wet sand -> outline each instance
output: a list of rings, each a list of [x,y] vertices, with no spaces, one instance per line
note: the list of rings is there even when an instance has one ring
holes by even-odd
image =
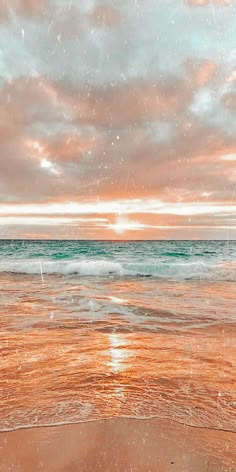
[[[36,428],[0,433],[0,471],[29,472],[43,471],[48,472],[96,472],[101,471],[106,472],[125,471],[144,472],[231,472],[236,471],[236,452],[235,435],[229,432],[215,431],[203,428],[189,427],[168,420],[152,419],[148,420],[122,419],[112,419],[71,425],[43,428]]]

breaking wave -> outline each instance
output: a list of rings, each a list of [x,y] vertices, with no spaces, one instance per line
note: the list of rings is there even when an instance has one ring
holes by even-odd
[[[55,274],[67,276],[70,275],[103,277],[110,276],[124,277],[133,276],[153,277],[155,278],[177,280],[198,280],[221,281],[236,281],[236,262],[221,262],[213,264],[208,264],[202,261],[170,262],[153,261],[141,262],[123,262],[104,260],[71,260],[63,261],[30,259],[20,259],[14,260],[0,260],[0,272],[24,274]]]

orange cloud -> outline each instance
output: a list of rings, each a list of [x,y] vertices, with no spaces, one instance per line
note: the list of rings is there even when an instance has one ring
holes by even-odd
[[[60,118],[62,111],[62,106],[66,104],[60,99],[54,84],[44,77],[31,78],[23,77],[5,83],[0,91],[1,111],[1,126],[4,133],[7,131],[7,127],[12,128],[22,127],[31,123],[37,120],[43,119],[49,122],[54,120],[56,117]],[[10,123],[3,118],[10,118]]]
[[[119,24],[121,20],[121,16],[119,10],[112,6],[104,5],[99,5],[92,10],[89,15],[94,24],[98,26],[104,26],[109,28],[113,28]]]
[[[186,67],[187,73],[190,79],[196,87],[201,87],[205,85],[210,82],[213,78],[216,78],[217,67],[215,63],[209,60],[198,61],[188,60],[186,63]]]
[[[197,89],[214,78],[216,67],[211,61],[188,62],[186,74],[180,79],[171,78],[165,82],[136,81],[115,87],[92,87],[88,94],[88,89],[51,81],[45,78],[20,78],[5,84],[1,92],[0,127],[1,152],[2,158],[0,162],[1,190],[0,197],[3,202],[9,195],[12,202],[67,202],[72,201],[91,202],[125,198],[129,199],[154,197],[170,202],[203,201],[207,202],[213,200],[225,202],[232,194],[233,188],[231,162],[223,160],[216,156],[235,153],[235,140],[222,130],[200,122],[189,113],[189,105]],[[169,121],[171,131],[168,139],[156,139],[155,127],[149,130],[150,122],[162,124]],[[40,123],[47,127],[47,133],[41,134]],[[175,221],[172,214],[171,225]],[[139,224],[145,224],[141,218]]]
[[[50,1],[51,0],[10,0],[12,1],[6,0],[0,0],[0,19],[4,20],[9,18],[10,10],[14,11],[18,15],[34,16],[41,15],[46,9]]]
[[[191,214],[191,226],[227,226],[229,213],[225,216],[223,207],[233,199],[236,175],[234,169],[235,137],[232,113],[236,106],[235,95],[233,91],[234,67],[234,49],[227,35],[222,38],[225,54],[220,54],[215,39],[218,30],[206,21],[204,6],[213,7],[233,4],[228,0],[186,0],[185,4],[191,7],[199,7],[191,42],[179,42],[181,22],[189,17],[189,8],[182,8],[171,16],[164,12],[166,6],[157,6],[155,22],[146,3],[138,1],[126,6],[125,26],[120,11],[103,0],[96,2],[68,2],[44,0],[0,0],[0,18],[14,20],[8,28],[1,28],[4,36],[3,74],[0,92],[0,202],[18,205],[17,214],[8,219],[9,226],[20,225],[20,212],[24,203],[50,204],[89,203],[93,212],[98,202],[117,202],[112,206],[102,206],[102,215],[108,218],[107,222],[90,221],[83,224],[82,235],[88,237],[113,234],[112,230],[117,224],[131,235],[136,231],[153,237],[156,227],[188,225],[188,215],[174,212],[168,215],[146,216],[142,212],[119,223],[119,200],[137,201],[138,208],[147,199],[157,199],[169,205],[179,204],[184,208],[198,201],[200,214]],[[222,17],[222,30],[227,31],[231,13],[225,7]],[[53,211],[44,222],[46,233],[51,234],[47,227],[53,217]],[[34,18],[37,34],[32,40]],[[25,221],[25,226],[30,223],[31,213]],[[197,41],[197,34],[202,35],[203,41]],[[211,210],[207,216],[204,212],[207,208]],[[160,7],[164,14],[158,16]],[[158,26],[160,20],[167,23]],[[58,220],[58,228],[64,223]],[[32,222],[37,226],[37,219]],[[60,234],[65,234],[62,227]]]
[[[74,118],[77,122],[100,126],[110,126],[117,127],[132,124],[163,118],[172,117],[184,110],[192,97],[194,91],[185,80],[179,80],[175,78],[171,79],[161,83],[137,81],[131,84],[127,84],[116,87],[94,88],[89,94],[84,90],[75,89],[67,90],[65,95],[65,90],[61,91],[62,95],[73,110]]]
[[[185,3],[190,6],[204,6],[209,4],[212,3],[215,5],[228,6],[232,4],[232,0],[185,0]]]
[[[236,108],[236,92],[230,92],[226,94],[225,94],[223,98],[223,103],[225,107],[230,109],[235,110]]]
[[[231,178],[228,173],[228,163],[213,160],[211,156],[234,153],[235,147],[234,138],[227,135],[221,130],[200,122],[188,113],[188,108],[196,88],[193,81],[204,82],[213,74],[213,66],[207,62],[196,66],[194,79],[190,81],[185,77],[181,80],[172,80],[166,83],[136,82],[112,89],[98,88],[91,89],[90,95],[83,89],[51,82],[45,78],[31,79],[21,78],[4,85],[1,96],[0,127],[1,153],[0,167],[1,181],[1,196],[2,202],[10,193],[12,201],[19,199],[23,202],[30,200],[57,201],[62,194],[64,200],[88,199],[127,198],[153,196],[173,201],[177,198],[194,200],[204,193],[213,193],[218,198],[226,199],[233,192],[230,186]],[[149,123],[156,120],[162,123],[168,120],[173,130],[168,139],[156,141],[155,129],[149,131]],[[37,130],[37,123],[43,123],[50,132],[43,136]],[[199,156],[204,156],[203,160],[199,162]],[[57,132],[53,131],[55,123]]]
[[[85,152],[88,153],[88,157],[95,151],[100,148],[102,142],[102,138],[97,138],[94,136],[89,137],[79,134],[66,134],[51,140],[45,144],[45,154],[49,156],[57,161],[73,161],[78,162],[83,156]]]
[[[185,3],[190,6],[204,6],[208,4],[209,2],[209,0],[185,0]]]
[[[25,232],[20,233],[20,238],[25,239],[45,239],[47,240],[52,238],[52,233],[43,233],[41,232],[35,233],[32,231],[33,232],[23,233]]]
[[[62,217],[54,215],[52,206],[48,205],[36,205],[33,218],[27,213],[19,214],[15,217],[11,216],[0,217],[1,234],[10,237],[17,230],[19,237],[37,238],[44,234],[46,228],[48,237],[77,238],[90,238],[115,239],[119,238],[126,239],[154,239],[170,237],[179,238],[183,237],[188,238],[200,237],[225,236],[229,234],[236,235],[236,223],[230,218],[230,213],[235,210],[235,206],[218,204],[203,205],[198,203],[178,205],[165,203],[157,212],[145,213],[145,209],[154,211],[154,202],[142,200],[141,204],[134,201],[127,202],[125,206],[129,205],[128,211],[133,209],[134,214],[125,211],[120,215],[116,213],[106,214],[104,219],[103,207],[109,208],[113,210],[122,203],[116,201],[104,202],[100,204],[100,208],[90,204],[91,208],[100,212],[97,216],[91,217],[91,214],[85,214],[81,217],[67,213],[68,205],[61,206]],[[220,214],[224,210],[228,213],[223,222]],[[48,216],[38,214],[37,210],[44,210]],[[138,212],[139,206],[143,207],[143,212]],[[23,206],[19,206],[23,211],[28,209]],[[7,211],[11,212],[11,205],[9,205]],[[79,205],[82,211],[84,206]],[[0,205],[0,214],[3,209]],[[98,217],[102,212],[102,218]]]

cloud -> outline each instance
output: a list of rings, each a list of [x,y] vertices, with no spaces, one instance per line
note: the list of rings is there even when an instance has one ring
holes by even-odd
[[[208,5],[212,3],[213,5],[220,6],[229,6],[232,4],[232,0],[185,0],[187,5],[192,6],[197,6],[199,7]]]
[[[130,195],[164,195],[165,199],[182,198],[194,198],[205,191],[213,192],[217,198],[225,197],[233,191],[230,186],[226,189],[225,183],[229,178],[227,166],[220,166],[215,160],[215,156],[233,153],[235,149],[235,142],[233,137],[228,136],[210,121],[203,124],[189,112],[190,105],[196,94],[196,88],[192,86],[192,82],[185,75],[182,81],[171,79],[167,84],[137,83],[109,90],[95,88],[87,95],[83,89],[65,86],[61,83],[54,83],[45,78],[31,79],[18,79],[7,84],[2,91],[2,124],[0,134],[2,138],[2,158],[1,162],[3,190],[2,196],[3,200],[6,187],[15,189],[6,198],[26,200],[53,200],[63,195],[65,199],[87,198],[92,199],[96,196],[103,199],[113,195],[126,197]],[[161,136],[167,119],[170,125],[165,140]],[[33,194],[29,185],[28,180],[33,186]]]
[[[9,19],[12,14],[33,17],[40,15],[44,12],[49,4],[50,0],[0,0],[0,20],[4,20]]]
[[[55,0],[46,2],[0,2],[1,17],[5,18],[0,27],[1,58],[0,63],[0,186],[1,210],[6,203],[10,212],[17,204],[17,214],[8,215],[9,226],[19,228],[20,234],[30,234],[22,220],[21,226],[19,219],[25,204],[34,204],[31,216],[43,205],[59,204],[64,210],[69,203],[89,205],[97,211],[101,207],[107,222],[74,222],[72,213],[68,215],[68,229],[64,231],[60,223],[52,225],[54,235],[58,226],[59,235],[76,234],[76,224],[85,237],[100,234],[112,235],[112,225],[117,224],[117,212],[127,212],[124,206],[137,200],[140,213],[135,216],[130,213],[129,230],[152,236],[158,227],[189,225],[188,218],[193,218],[192,226],[230,226],[229,216],[232,209],[236,174],[232,168],[233,160],[223,156],[234,156],[236,151],[234,110],[235,106],[234,86],[235,48],[232,33],[236,28],[233,4],[223,9],[227,2],[215,2],[195,2],[157,1],[118,2],[114,8],[108,1],[85,0],[69,2]],[[164,202],[165,214],[155,209],[157,217],[151,216],[146,204],[150,200]],[[44,225],[44,234],[51,234],[42,213],[40,222],[34,221],[35,228]],[[230,209],[223,213],[223,205]]]
[[[115,239],[122,236],[122,239],[129,239],[135,237],[139,239],[152,238],[164,238],[170,236],[176,238],[216,237],[220,238],[236,234],[236,220],[229,216],[236,210],[235,205],[204,205],[200,203],[186,204],[170,204],[153,200],[141,200],[118,201],[117,200],[90,204],[79,204],[75,203],[56,205],[20,205],[19,209],[23,213],[15,215],[10,212],[16,212],[18,207],[9,205],[2,208],[2,217],[0,214],[0,228],[1,234],[10,237],[17,230],[20,237],[36,238],[46,234],[50,237],[77,238],[93,238],[97,237]],[[93,217],[93,211],[97,211],[97,216]],[[224,211],[224,224],[221,215]]]
[[[136,199],[100,201],[94,201],[89,203],[75,202],[68,202],[41,204],[31,204],[17,205],[15,204],[1,205],[0,212],[0,216],[10,216],[19,214],[24,215],[54,216],[57,215],[71,216],[80,215],[100,215],[115,214],[119,215],[138,214],[146,214],[167,215],[169,214],[187,216],[210,214],[216,215],[218,213],[230,214],[236,212],[236,204],[228,203],[213,203],[209,202],[206,204],[202,202],[166,202],[155,199],[141,198]]]
[[[109,87],[105,89],[101,88],[93,89],[86,99],[85,93],[76,90],[69,96],[69,100],[74,103],[74,116],[77,121],[91,125],[104,126],[123,127],[129,125],[134,125],[140,122],[155,120],[158,118],[166,119],[179,113],[184,109],[191,96],[191,91],[188,84],[173,77],[163,83],[147,82],[142,81],[140,82],[135,81],[117,88]]]
[[[76,38],[79,39],[83,31],[83,25],[84,17],[83,12],[81,12],[79,8],[71,5],[70,8],[66,7],[62,7],[57,9],[55,13],[54,21],[53,21],[51,30],[54,34],[59,44],[66,40],[66,41],[71,40]]]
[[[188,59],[186,62],[186,67],[187,75],[191,81],[195,84],[196,89],[201,87],[212,81],[212,80],[217,78],[217,66],[214,62],[205,59],[203,60],[197,59],[199,60],[194,60]]]
[[[120,24],[121,20],[121,15],[118,9],[113,6],[105,5],[96,5],[95,7],[89,14],[93,23],[97,26],[101,26],[104,27],[113,28]]]
[[[235,110],[236,108],[236,91],[234,92],[228,93],[224,95],[223,99],[223,103],[225,107],[231,110]]]
[[[39,121],[43,121],[49,124],[59,120],[66,121],[66,114],[67,110],[65,102],[61,101],[56,89],[51,81],[44,77],[37,77],[33,78],[29,77],[22,77],[4,83],[0,91],[1,109],[2,116],[1,125],[4,135],[6,132],[6,128],[12,126],[19,129]],[[4,119],[4,113],[8,119]]]

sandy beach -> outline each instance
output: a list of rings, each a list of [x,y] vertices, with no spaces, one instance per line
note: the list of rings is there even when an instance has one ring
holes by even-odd
[[[233,433],[185,426],[168,420],[155,419],[145,420],[123,419],[113,419],[109,420],[45,428],[34,428],[9,432],[0,434],[0,470],[26,472],[38,471],[51,472],[93,472],[104,471],[111,472],[116,471],[157,472],[232,472],[236,470],[236,456],[235,437]]]

